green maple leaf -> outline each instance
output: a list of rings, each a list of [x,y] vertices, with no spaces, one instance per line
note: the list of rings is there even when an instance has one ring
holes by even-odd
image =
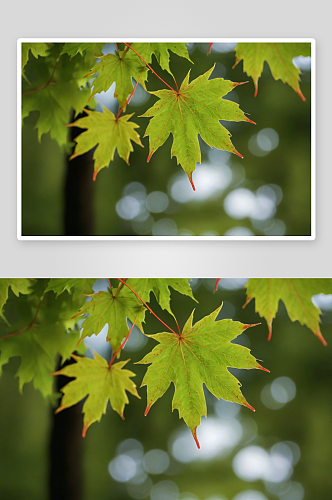
[[[74,153],[71,157],[71,159],[85,153],[97,145],[98,145],[93,155],[94,163],[94,180],[101,169],[108,166],[113,159],[116,148],[119,155],[129,166],[129,156],[133,149],[132,142],[142,146],[139,134],[134,130],[139,127],[136,123],[128,121],[134,114],[120,116],[117,120],[113,113],[104,107],[104,113],[89,110],[85,110],[88,116],[79,119],[75,122],[68,125],[86,129],[86,131],[82,133],[75,139],[76,145]]]
[[[133,91],[132,77],[137,81],[145,88],[145,82],[147,79],[147,67],[134,52],[129,49],[128,50],[113,54],[108,54],[101,57],[101,61],[94,66],[89,74],[99,74],[93,82],[93,88],[91,97],[98,93],[108,90],[115,81],[116,85],[114,96],[118,100],[120,107],[125,105],[128,95]]]
[[[168,332],[148,336],[160,343],[139,362],[150,365],[142,382],[142,386],[147,386],[147,406],[145,414],[149,411],[150,407],[166,392],[172,381],[175,387],[172,408],[178,410],[180,418],[183,418],[190,429],[197,444],[199,446],[196,434],[196,429],[200,424],[202,416],[207,414],[203,385],[216,397],[229,401],[238,403],[253,409],[247,402],[240,390],[241,383],[228,371],[228,367],[244,369],[259,368],[268,371],[260,366],[247,348],[230,342],[238,336],[247,328],[255,325],[245,325],[228,319],[215,321],[220,311],[221,307],[193,325],[193,312],[186,322],[181,337]]]
[[[53,324],[42,324],[31,327],[27,330],[12,336],[6,337],[7,336],[0,337],[0,375],[2,366],[8,362],[10,358],[17,356],[21,357],[21,362],[16,375],[19,379],[19,387],[21,392],[25,383],[32,381],[35,388],[41,391],[44,397],[48,397],[52,395],[53,380],[51,374],[55,367],[55,358],[57,354],[61,355],[63,360],[67,359],[71,354],[75,347],[79,339],[79,332],[75,332],[67,333],[63,323],[58,322]]]
[[[104,47],[105,43],[65,43],[65,44],[60,55],[64,54],[68,54],[72,58],[79,54],[83,56],[86,61],[94,57],[98,57],[103,56],[102,48]]]
[[[141,116],[146,117],[152,117],[144,135],[149,137],[150,150],[148,160],[156,150],[163,145],[169,135],[173,134],[173,142],[171,157],[175,156],[188,176],[194,190],[195,189],[192,179],[192,173],[196,167],[196,163],[201,161],[201,156],[198,135],[210,146],[215,148],[229,151],[243,158],[236,150],[230,139],[231,135],[221,124],[219,120],[251,122],[239,108],[238,104],[221,98],[239,84],[219,78],[208,80],[214,68],[214,67],[194,80],[189,84],[189,72],[183,82],[179,91],[163,90],[150,93],[160,98],[154,105]]]
[[[93,422],[100,421],[103,413],[105,415],[109,399],[112,407],[123,419],[124,406],[129,403],[126,391],[139,398],[135,385],[131,379],[135,374],[128,370],[123,368],[129,360],[124,361],[113,364],[109,367],[106,361],[95,352],[95,359],[72,356],[77,362],[74,364],[68,365],[53,375],[63,375],[76,378],[61,389],[64,394],[60,406],[56,411],[56,413],[77,403],[88,396],[83,406],[84,419],[83,436],[84,438],[88,428]]]
[[[102,291],[92,295],[92,300],[86,303],[84,307],[80,309],[80,314],[89,314],[82,324],[83,331],[82,334],[82,339],[94,334],[98,334],[107,323],[109,327],[107,339],[111,344],[113,351],[117,351],[120,346],[122,341],[129,331],[127,323],[127,318],[139,328],[143,333],[142,322],[144,319],[145,311],[143,306],[133,294],[126,287],[119,290],[114,288],[112,292],[108,291],[106,292]]]
[[[250,278],[246,284],[247,294],[247,300],[245,305],[254,298],[255,300],[255,309],[261,317],[265,317],[269,330],[269,340],[271,339],[272,331],[272,322],[276,315],[279,304],[279,299],[283,301],[291,321],[299,321],[301,325],[306,325],[321,341],[325,346],[327,344],[320,331],[319,320],[320,310],[312,303],[312,296],[319,293],[332,294],[332,280],[323,278],[319,279],[305,278],[274,278],[266,279]]]
[[[83,295],[88,295],[93,293],[92,285],[97,281],[93,278],[51,278],[46,289],[45,288],[45,293],[49,291],[53,291],[57,297],[63,293],[64,291],[68,291],[70,294],[73,288],[74,290],[74,302],[75,300],[75,296]]]
[[[2,310],[8,298],[8,291],[10,287],[14,294],[18,297],[20,293],[23,294],[31,294],[31,280],[24,278],[0,278],[0,316],[4,319],[2,312]]]
[[[22,53],[21,59],[22,63],[22,74],[24,68],[28,61],[29,57],[29,53],[31,50],[31,52],[36,59],[40,56],[46,56],[49,48],[49,44],[45,43],[22,43],[21,47]]]
[[[268,63],[273,77],[276,80],[280,79],[285,83],[291,86],[304,102],[306,100],[301,91],[300,86],[300,71],[292,62],[293,58],[297,56],[310,56],[311,52],[310,43],[238,43],[236,47],[236,61],[234,67],[243,59],[243,70],[253,79],[255,87],[255,96],[257,95],[258,89],[258,81],[261,75],[265,61]]]
[[[169,278],[168,279],[162,278],[131,278],[126,281],[127,285],[134,289],[145,302],[149,302],[150,293],[153,292],[160,306],[174,316],[170,307],[170,287],[182,294],[190,297],[197,302],[193,295],[188,279],[180,278],[181,279]]]
[[[185,43],[156,43],[150,42],[148,43],[134,43],[130,46],[144,59],[145,62],[150,63],[152,62],[152,55],[154,54],[158,62],[162,69],[167,71],[173,76],[169,66],[170,55],[169,52],[170,51],[176,54],[181,57],[185,58],[189,61],[192,62],[189,56]]]

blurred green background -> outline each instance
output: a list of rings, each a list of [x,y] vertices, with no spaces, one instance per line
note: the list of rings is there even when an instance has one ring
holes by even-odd
[[[232,370],[242,383],[243,394],[256,411],[231,403],[219,402],[207,392],[208,418],[203,418],[197,433],[202,450],[197,450],[190,432],[176,411],[171,411],[173,387],[152,407],[147,417],[143,416],[146,405],[146,388],[139,389],[141,401],[129,395],[130,403],[125,409],[125,421],[109,408],[101,422],[91,425],[83,442],[85,500],[106,500],[112,498],[119,500],[330,500],[332,487],[331,426],[332,403],[330,383],[332,375],[330,346],[324,347],[308,328],[290,321],[281,303],[273,327],[272,341],[267,341],[268,331],[265,321],[242,334],[237,341],[250,348],[252,353],[271,373],[255,370]],[[40,500],[47,498],[48,453],[51,410],[29,383],[19,395],[18,381],[13,377],[20,361],[16,358],[5,366],[0,382],[0,429],[0,498],[11,500],[26,498]],[[172,308],[181,328],[195,306],[195,322],[224,303],[219,319],[230,318],[249,324],[260,322],[260,318],[254,311],[254,300],[242,309],[245,300],[244,279],[221,279],[217,293],[213,293],[215,279],[194,279],[192,285],[198,304],[172,290]],[[152,348],[153,343],[135,328],[122,356],[131,359],[127,367],[137,373],[135,383],[140,386],[146,367],[134,364]],[[332,336],[332,296],[319,295],[314,299],[322,310],[322,333],[330,344]],[[101,335],[90,339],[90,346],[109,359],[111,355]],[[150,304],[153,310],[173,328],[172,318],[160,308],[152,296]],[[146,333],[160,332],[160,324],[151,314],[147,314]],[[98,281],[99,289],[108,283]]]
[[[212,77],[220,77],[237,82],[249,81],[224,97],[238,102],[241,108],[257,124],[226,122],[225,126],[232,134],[232,141],[238,151],[244,156],[242,160],[235,155],[210,148],[201,141],[202,163],[192,175],[197,191],[193,192],[187,177],[174,158],[170,158],[172,136],[156,151],[148,164],[148,138],[142,139],[143,149],[136,145],[130,156],[130,167],[118,157],[99,173],[93,185],[94,235],[109,236],[168,236],[217,235],[307,236],[311,234],[311,173],[310,58],[296,58],[301,71],[301,89],[306,98],[306,103],[287,85],[274,80],[266,63],[259,84],[258,96],[254,98],[254,83],[242,70],[242,62],[232,69],[235,61],[234,44],[214,44],[208,56],[208,43],[187,44],[193,64],[171,53],[171,68],[179,85],[190,69],[192,80],[216,64]],[[34,112],[24,122],[22,144],[22,234],[26,236],[64,235],[64,188],[66,159],[55,142],[46,134],[39,145],[34,127],[39,112]],[[140,125],[138,131],[142,137],[148,124],[148,118],[139,118],[157,99],[138,86],[126,112],[135,113],[133,120]],[[118,110],[113,87],[108,92],[97,95],[99,111],[103,104],[114,112]],[[152,91],[165,87],[151,71],[146,88]],[[174,86],[171,76],[160,68],[154,59],[153,66],[165,81]],[[105,51],[114,51],[114,45],[107,45]]]

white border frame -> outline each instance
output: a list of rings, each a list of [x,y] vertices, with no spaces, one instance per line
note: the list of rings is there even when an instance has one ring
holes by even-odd
[[[312,38],[208,38],[129,38],[133,42],[143,42],[148,41],[152,42],[221,43],[232,43],[236,42],[259,43],[277,42],[290,43],[311,43],[311,236],[305,236],[22,236],[22,177],[21,173],[22,151],[21,102],[21,43],[30,43],[52,42],[61,43],[77,43],[88,42],[95,43],[102,42],[106,43],[127,42],[128,38],[57,38],[21,38],[17,40],[17,239],[23,241],[33,240],[42,241],[112,241],[119,240],[124,241],[128,240],[137,241],[141,240],[146,241],[168,240],[177,241],[251,241],[281,241],[305,241],[316,239],[316,40]]]

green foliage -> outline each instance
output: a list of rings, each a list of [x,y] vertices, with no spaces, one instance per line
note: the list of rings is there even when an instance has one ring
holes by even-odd
[[[332,293],[332,280],[323,278],[318,279],[314,278],[274,278],[266,279],[250,278],[246,286],[247,292],[247,303],[253,298],[255,298],[255,309],[261,316],[265,318],[269,329],[269,339],[271,338],[272,332],[272,322],[276,315],[279,304],[279,299],[283,301],[287,310],[289,317],[292,321],[299,321],[302,325],[306,325],[322,342],[326,346],[326,342],[321,333],[319,325],[319,319],[320,311],[312,302],[312,296],[319,293],[323,293],[328,294]]]
[[[187,321],[180,336],[170,332],[159,333],[149,337],[160,343],[139,363],[150,364],[141,386],[147,386],[147,413],[156,400],[162,397],[173,381],[175,388],[172,410],[177,409],[179,413],[179,417],[184,419],[190,429],[197,444],[196,428],[200,425],[201,417],[207,415],[203,384],[215,397],[234,402],[250,407],[240,390],[240,382],[228,372],[228,367],[249,369],[254,368],[262,368],[247,348],[229,342],[237,337],[247,328],[253,325],[246,325],[228,320],[215,321],[220,311],[221,307],[212,313],[193,325],[193,312]]]
[[[30,292],[31,281],[25,278],[12,278],[6,279],[4,278],[0,280],[0,313],[2,316],[2,309],[8,298],[8,291],[10,287],[13,292],[17,297],[20,293],[23,294],[29,294]]]
[[[94,293],[92,286],[95,282],[95,279],[91,278],[51,278],[45,291],[45,292],[52,291],[56,293],[56,298],[60,295],[65,291],[71,292],[74,291],[74,298],[75,294],[79,296],[82,294],[86,295]]]
[[[173,76],[169,66],[170,62],[170,51],[181,57],[185,58],[189,61],[192,62],[189,56],[185,43],[163,43],[150,42],[146,43],[133,43],[132,47],[149,65],[152,61],[152,55],[155,55],[156,59],[163,70],[165,70]]]
[[[145,278],[147,279],[139,278],[132,278],[127,280],[127,285],[134,289],[145,302],[149,302],[150,293],[153,292],[161,308],[166,310],[173,315],[170,306],[170,287],[182,294],[188,296],[197,302],[192,293],[190,285],[187,279],[181,278],[178,279],[174,278]]]
[[[192,173],[196,168],[196,163],[201,161],[200,146],[198,140],[198,133],[209,146],[228,151],[241,156],[236,150],[230,139],[231,134],[220,124],[219,120],[236,121],[250,121],[240,109],[238,104],[221,98],[240,84],[217,78],[209,80],[214,67],[194,80],[189,84],[189,71],[178,92],[167,90],[151,92],[160,99],[153,107],[146,111],[143,117],[153,117],[146,130],[145,136],[149,136],[150,147],[149,158],[167,139],[172,132],[173,142],[171,157],[175,156],[187,174],[192,184]]]
[[[250,121],[234,102],[222,98],[235,87],[245,82],[235,83],[219,78],[210,78],[213,68],[189,83],[189,72],[178,91],[175,77],[170,68],[171,53],[192,64],[185,43],[137,43],[117,44],[114,53],[102,55],[103,43],[78,43],[22,44],[22,66],[26,68],[22,86],[22,120],[35,110],[40,113],[36,125],[39,141],[44,134],[49,132],[62,148],[68,151],[70,145],[67,141],[67,130],[64,126],[69,124],[72,110],[76,115],[88,105],[94,107],[93,96],[110,88],[115,83],[115,96],[119,104],[120,113],[125,111],[129,96],[135,91],[133,80],[140,83],[146,91],[150,69],[155,57],[161,68],[174,78],[176,90],[157,76],[169,88],[151,93],[160,99],[141,116],[152,117],[144,136],[149,136],[150,148],[148,159],[165,142],[169,135],[174,135],[171,157],[175,156],[192,183],[192,174],[201,158],[198,135],[211,147],[232,152],[240,156],[230,139],[231,135],[219,121]],[[103,113],[87,112],[88,116],[69,125],[88,129],[78,137],[74,157],[84,153],[99,144],[94,155],[95,163],[94,179],[100,169],[107,166],[114,158],[115,148],[127,164],[132,147],[131,141],[141,145],[136,123],[127,122],[132,115],[116,117],[105,108]],[[304,99],[299,86],[299,71],[292,63],[293,57],[300,54],[310,55],[310,44],[300,43],[239,43],[236,48],[236,64],[243,59],[245,72],[254,79],[257,93],[257,83],[263,68],[264,61],[268,62],[274,77],[290,85]],[[87,77],[92,77],[92,91]],[[34,57],[29,59],[30,50]]]
[[[293,58],[300,55],[305,56],[310,56],[311,52],[310,43],[239,43],[236,47],[236,65],[243,59],[243,71],[253,79],[255,87],[255,96],[257,95],[258,89],[258,81],[263,70],[264,62],[267,62],[271,70],[272,75],[275,80],[281,79],[283,83],[290,85],[301,98],[304,102],[306,100],[300,89],[300,71],[293,63]]]
[[[103,55],[102,50],[105,44],[103,43],[65,43],[63,48],[60,54],[68,54],[72,60],[75,55],[79,54],[84,57],[85,61],[90,61],[94,58],[100,57]]]
[[[127,364],[129,360],[116,363],[109,367],[104,358],[95,353],[95,359],[83,358],[72,355],[76,362],[75,364],[68,365],[53,375],[64,375],[68,377],[75,377],[74,381],[70,382],[61,390],[64,395],[60,405],[56,412],[63,410],[78,403],[88,396],[83,406],[84,419],[83,436],[84,438],[88,428],[93,422],[100,421],[102,414],[106,413],[107,405],[109,399],[113,409],[124,419],[123,413],[125,405],[129,403],[126,391],[139,398],[135,385],[130,378],[136,375],[132,372],[122,368]]]
[[[81,134],[75,139],[76,145],[74,153],[71,157],[71,159],[76,157],[85,153],[97,145],[93,155],[95,161],[94,168],[94,180],[98,173],[102,168],[107,167],[114,158],[115,149],[117,149],[119,156],[129,165],[129,155],[133,150],[132,141],[143,147],[140,140],[140,136],[135,130],[138,126],[137,124],[129,121],[133,114],[123,116],[116,118],[113,113],[104,107],[104,113],[93,111],[85,110],[88,116],[79,119],[70,125],[81,128],[85,128],[88,130]]]
[[[98,334],[107,323],[108,325],[108,339],[114,351],[119,348],[123,339],[128,334],[127,318],[142,330],[141,324],[144,319],[145,311],[139,301],[126,287],[124,288],[119,285],[118,289],[114,290],[102,291],[92,295],[92,300],[86,303],[86,305],[81,309],[80,314],[90,314],[81,326],[83,327],[82,338],[85,338],[94,334]]]
[[[38,58],[40,56],[46,56],[48,48],[49,48],[47,43],[22,43],[22,75],[25,66],[28,62],[29,56],[30,51],[35,58]]]
[[[14,279],[0,279],[0,289],[3,293],[3,309],[6,320],[0,318],[0,368],[15,356],[21,358],[17,374],[20,390],[30,381],[48,399],[54,400],[52,377],[58,356],[64,360],[72,356],[76,362],[55,373],[76,378],[63,388],[64,395],[58,411],[75,404],[88,395],[83,410],[85,414],[83,435],[92,423],[99,420],[105,411],[109,400],[113,409],[123,417],[124,406],[128,403],[127,392],[139,397],[131,378],[135,373],[123,368],[128,361],[113,362],[123,354],[122,350],[135,325],[146,335],[146,311],[152,312],[155,320],[162,322],[161,333],[146,336],[159,343],[139,363],[149,365],[141,385],[147,386],[147,411],[167,391],[172,381],[175,387],[173,405],[190,428],[197,443],[196,429],[203,415],[207,414],[203,385],[216,397],[239,403],[252,409],[241,392],[238,380],[229,372],[228,368],[268,370],[260,365],[247,348],[233,342],[242,332],[253,324],[247,325],[227,319],[218,320],[221,307],[193,324],[193,311],[182,330],[174,331],[167,323],[168,313],[174,318],[170,288],[187,300],[195,300],[188,279],[159,279],[145,278],[117,279],[118,288],[109,280],[107,292],[101,291],[87,295],[96,280],[91,278],[47,279]],[[271,325],[277,311],[279,299],[284,301],[291,321],[297,320],[306,325],[322,340],[319,325],[319,311],[311,302],[312,295],[320,293],[332,293],[332,279],[254,279],[250,278],[247,284],[248,301],[252,298],[256,298],[256,310]],[[107,341],[112,345],[113,354],[110,363],[98,355],[93,359],[80,358],[75,354],[83,339],[94,334],[98,335],[107,323],[108,327]],[[151,298],[151,291],[166,316],[163,322],[147,303]],[[87,315],[83,321],[79,320],[82,315]],[[9,286],[14,293],[8,293]]]
[[[63,44],[55,44],[51,52],[45,57],[40,57],[27,65],[25,73],[29,82],[23,81],[22,110],[22,119],[26,118],[32,111],[38,111],[39,115],[36,125],[38,132],[38,140],[40,141],[43,134],[50,132],[51,137],[57,141],[60,147],[66,150],[70,147],[67,140],[67,132],[66,125],[70,122],[72,109],[76,115],[81,112],[90,96],[90,88],[85,88],[86,82],[84,76],[90,66],[80,54],[76,55],[72,60],[67,54],[59,55]]]
[[[108,54],[102,57],[100,62],[95,65],[91,70],[91,74],[98,74],[93,83],[92,96],[103,91],[107,91],[115,81],[116,85],[114,96],[117,98],[120,106],[124,106],[128,96],[133,89],[132,76],[135,80],[139,80],[142,86],[145,87],[145,82],[147,79],[147,69],[143,62],[138,57],[136,54],[129,50],[124,49],[124,51],[113,54]]]

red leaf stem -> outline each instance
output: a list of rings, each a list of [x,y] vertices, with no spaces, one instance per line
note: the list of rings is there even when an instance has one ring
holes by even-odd
[[[120,346],[116,351],[113,356],[109,364],[108,369],[110,369],[118,353],[122,350],[126,343],[135,325],[135,323],[141,310],[141,306],[132,325],[127,335],[124,340]]]
[[[43,295],[38,305],[34,316],[32,320],[28,326],[21,330],[4,336],[0,337],[0,340],[14,336],[15,336],[28,330],[32,327],[35,326],[40,326],[38,325],[34,325],[34,323],[37,317],[38,313],[43,301],[44,297]]]
[[[131,43],[128,44],[127,43],[122,56],[123,58],[124,56],[128,50],[129,47],[130,49]]]
[[[50,78],[49,79],[46,84],[39,88],[29,91],[26,92],[21,95],[26,95],[32,93],[42,90],[47,87],[47,86],[51,84],[51,81],[53,77],[58,64],[60,59],[58,58],[56,63],[53,69],[53,71]]]
[[[113,288],[109,278],[107,278],[110,288],[112,295],[113,297]]]
[[[123,280],[122,280],[119,278],[117,278],[117,279],[131,290],[135,295],[145,306],[165,327],[177,336],[179,337],[179,335],[173,330],[156,315],[153,311],[133,289]]]
[[[177,94],[178,92],[165,82],[152,68],[142,57],[136,50],[132,48],[129,44],[125,43],[124,44],[128,47],[129,47],[132,51],[136,53],[136,54],[144,63],[161,81],[175,93]]]
[[[139,82],[141,75],[142,77],[143,69],[131,93],[124,104],[123,105],[120,109],[115,119],[116,123],[121,113],[125,106],[127,106],[127,105],[131,99],[136,89]]]

